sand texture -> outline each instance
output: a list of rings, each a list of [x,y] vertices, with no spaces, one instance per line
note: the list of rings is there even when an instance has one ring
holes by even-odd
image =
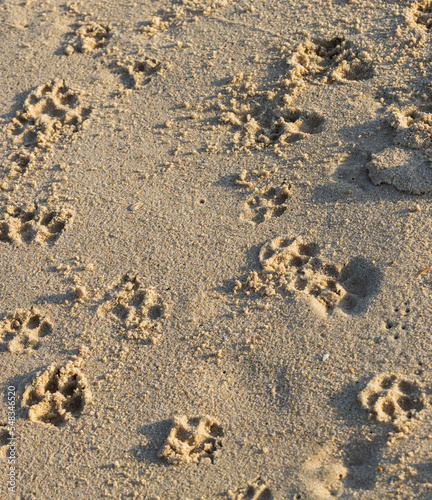
[[[108,0],[4,0],[0,2],[0,306],[0,498],[28,499],[263,500],[382,499],[432,500],[432,208],[432,0],[141,0],[120,2]],[[16,418],[14,430],[10,425],[11,390]]]

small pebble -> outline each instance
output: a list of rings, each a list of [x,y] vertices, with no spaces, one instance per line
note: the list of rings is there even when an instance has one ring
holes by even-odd
[[[325,354],[322,356],[322,360],[323,362],[327,360],[329,358],[329,354],[325,353],[327,354]]]

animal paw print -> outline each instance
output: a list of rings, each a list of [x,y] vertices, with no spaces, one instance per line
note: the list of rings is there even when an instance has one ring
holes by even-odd
[[[80,369],[83,363],[81,359],[67,362],[63,367],[55,364],[48,367],[46,371],[38,374],[31,384],[25,390],[22,399],[22,404],[24,408],[28,408],[28,416],[31,421],[44,423],[53,425],[58,427],[65,424],[73,418],[78,418],[81,414],[86,404],[90,402],[91,398],[88,382]]]
[[[118,72],[120,72],[123,85],[128,89],[136,90],[141,88],[150,83],[150,82],[154,75],[162,71],[161,62],[156,59],[144,56],[139,59],[124,59],[121,63],[117,63]]]
[[[15,177],[19,175],[24,175],[33,168],[36,157],[35,152],[30,152],[22,149],[10,155],[8,159],[10,168],[9,172],[11,177]]]
[[[291,184],[284,181],[279,185],[271,185],[261,180],[266,179],[277,172],[277,170],[270,171],[266,170],[248,172],[244,169],[241,173],[235,183],[239,186],[247,189],[252,192],[244,204],[241,218],[259,224],[271,218],[283,215],[288,207],[288,202],[291,192]]]
[[[207,461],[214,463],[215,458],[219,455],[224,435],[223,429],[218,421],[208,416],[196,418],[189,418],[185,416],[178,416],[174,418],[174,423],[160,456],[171,464],[198,463],[202,461]]]
[[[351,42],[347,40],[342,36],[337,36],[327,39],[323,39],[309,40],[301,44],[288,60],[290,67],[287,78],[285,81],[285,87],[297,86],[313,80],[323,83],[366,80],[373,76],[373,66],[369,55],[365,53],[361,55],[355,48]]]
[[[303,111],[295,108],[289,108],[282,111],[279,119],[275,120],[270,130],[269,136],[272,142],[279,142],[283,144],[287,144],[296,142],[306,137],[311,134],[315,134],[320,133],[323,129],[324,118],[319,113]]]
[[[238,281],[234,289],[235,294],[243,291],[248,295],[255,293],[266,296],[296,292],[306,293],[315,298],[328,311],[334,309],[347,293],[338,283],[339,271],[333,266],[324,266],[318,257],[319,251],[318,245],[313,243],[307,243],[300,238],[291,239],[283,237],[278,237],[263,245],[259,257],[262,270],[260,273],[252,272],[244,283]]]
[[[387,120],[394,130],[393,145],[378,153],[372,155],[372,159],[368,166],[369,177],[375,185],[388,184],[401,191],[416,194],[422,194],[432,191],[432,176],[430,166],[429,151],[432,145],[431,135],[432,131],[432,106],[428,104],[418,104],[400,108],[390,105]]]
[[[365,388],[359,395],[359,399],[362,405],[378,422],[385,423],[393,423],[394,426],[399,428],[408,420],[414,418],[416,414],[425,408],[426,404],[426,397],[420,384],[416,381],[394,374],[385,373],[377,376],[370,381]]]
[[[284,270],[288,270],[288,275],[292,274],[293,278],[292,285],[296,291],[308,293],[324,306],[329,311],[334,309],[345,296],[347,292],[337,281],[340,275],[336,266],[324,265],[319,257],[319,246],[315,243],[307,243],[299,238],[291,242],[287,247],[288,240],[281,238],[272,241],[269,245],[263,247],[260,253],[260,260],[264,270],[274,273],[278,273]]]
[[[271,187],[260,191],[256,190],[254,194],[249,198],[245,204],[242,216],[247,220],[250,220],[257,224],[259,224],[271,218],[278,217],[284,214],[288,207],[288,201],[290,194],[290,185],[282,184],[281,186]]]
[[[160,332],[161,326],[161,321],[165,314],[165,308],[161,298],[154,288],[145,288],[142,284],[140,279],[135,275],[127,273],[120,281],[113,285],[111,291],[107,293],[105,302],[98,309],[98,315],[103,318],[108,313],[120,323],[124,332],[128,338],[135,338],[139,339],[146,338],[152,333],[156,334]]]
[[[423,0],[414,3],[413,6],[408,9],[408,20],[411,21],[411,20],[416,24],[427,29],[428,30],[432,28],[432,0]]]
[[[76,32],[74,41],[66,46],[65,50],[65,54],[69,56],[75,53],[88,53],[93,51],[106,45],[110,35],[111,28],[108,26],[102,25],[95,22],[83,22],[79,24]]]
[[[18,353],[26,350],[37,349],[40,347],[42,338],[52,334],[53,328],[51,322],[39,311],[35,307],[28,310],[19,309],[14,313],[8,313],[0,324],[0,337],[1,345],[0,349],[4,351],[6,350],[13,353]]]
[[[16,150],[9,157],[9,165],[10,178],[25,174],[33,167],[37,154],[46,152],[52,149],[54,143],[58,142],[62,136],[69,136],[78,131],[83,125],[90,113],[90,109],[81,106],[79,100],[79,93],[68,87],[64,80],[56,79],[48,83],[41,85],[28,95],[24,103],[23,109],[17,113],[7,128],[8,134]]]
[[[26,208],[10,206],[6,208],[6,213],[0,221],[0,240],[9,243],[24,243],[29,244],[34,241],[40,244],[54,244],[62,234],[66,227],[70,225],[73,219],[74,213],[71,209],[62,207],[56,208],[51,208],[44,206],[35,205]]]
[[[326,312],[332,312],[337,306],[348,313],[354,312],[375,291],[380,274],[364,259],[359,257],[353,259],[340,269],[336,265],[324,263],[319,257],[320,250],[318,244],[305,242],[302,238],[277,237],[262,246],[259,256],[262,272],[253,271],[244,282],[237,281],[234,290],[234,294],[242,292],[247,296],[254,293],[264,296],[273,296],[288,293],[302,293],[308,295],[315,300],[316,304]]]
[[[246,487],[240,487],[234,490],[229,490],[227,493],[229,500],[273,500],[273,495],[271,489],[267,486],[265,482],[261,477],[257,477],[252,481],[248,483]]]
[[[261,149],[268,146],[285,145],[296,142],[310,135],[319,133],[323,131],[324,118],[318,113],[311,111],[304,111],[287,105],[285,101],[285,93],[278,83],[274,84],[270,90],[266,88],[260,88],[251,78],[241,74],[234,78],[225,90],[230,98],[227,106],[220,103],[219,108],[223,110],[220,118],[221,122],[230,125],[237,130],[233,136],[233,144],[238,145],[242,149],[252,148]]]

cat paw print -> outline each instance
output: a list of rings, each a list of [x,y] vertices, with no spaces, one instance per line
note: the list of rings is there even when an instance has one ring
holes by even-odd
[[[19,207],[11,206],[7,207],[6,212],[0,220],[0,241],[20,244],[22,243],[29,244],[34,241],[40,244],[54,244],[58,239],[66,228],[72,223],[74,215],[73,210],[63,207],[52,208],[35,204],[28,207]]]
[[[276,95],[270,98],[267,90],[259,90],[252,86],[245,91],[237,90],[238,83],[235,79],[231,85],[227,87],[227,93],[237,97],[230,100],[229,110],[222,112],[220,122],[229,125],[235,130],[231,141],[241,149],[262,149],[266,147],[284,146],[301,140],[311,135],[321,133],[324,128],[325,118],[319,113],[287,106],[284,100],[284,95],[279,89],[274,91]],[[246,95],[240,101],[238,95]]]
[[[335,36],[330,38],[309,40],[299,45],[294,53],[288,58],[288,63],[290,68],[285,83],[285,87],[301,86],[307,83],[315,81],[319,83],[345,82],[366,80],[371,78],[374,74],[372,60],[371,56],[365,52],[361,53],[354,45],[351,41],[347,40],[344,36]]]
[[[257,294],[268,297],[278,295],[297,293],[306,294],[314,300],[319,309],[325,312],[331,312],[337,307],[348,313],[353,313],[362,309],[371,295],[375,292],[381,278],[379,271],[365,259],[361,257],[354,258],[341,268],[333,264],[323,262],[320,256],[320,246],[314,242],[308,242],[300,238],[278,237],[262,245],[258,259],[262,268],[260,272],[253,271],[244,282],[237,281],[234,290],[234,294],[242,292],[247,296]]]
[[[55,143],[63,137],[70,136],[80,130],[89,116],[91,110],[82,106],[80,102],[80,93],[69,87],[64,80],[56,79],[38,87],[27,96],[22,110],[18,111],[16,115],[11,121],[6,130],[11,142],[11,149],[16,150],[9,156],[8,163],[9,176],[12,178],[26,174],[35,166],[36,157],[52,150]]]
[[[269,219],[282,216],[288,208],[288,202],[290,195],[290,185],[283,184],[280,186],[272,186],[265,189],[255,191],[253,195],[250,196],[244,205],[244,209],[242,215],[243,219],[252,221],[256,224],[259,224]]]
[[[193,418],[189,418],[185,416],[178,416],[174,418],[174,423],[160,456],[170,464],[175,464],[175,465],[191,463],[207,462],[214,463],[214,460],[219,456],[223,443],[224,432],[222,427],[218,421],[208,416]]]
[[[413,418],[426,407],[427,403],[426,396],[420,383],[416,381],[396,374],[389,373],[385,373],[377,376],[370,381],[365,388],[359,395],[359,399],[362,405],[376,421],[383,423],[392,423],[397,430],[401,430],[408,421]]]
[[[120,62],[116,63],[117,67],[116,71],[120,74],[122,83],[127,90],[137,90],[149,84],[154,76],[158,73],[162,73],[164,69],[161,62],[156,59],[148,57],[143,55],[143,56],[137,59],[133,58],[126,58]]]
[[[270,178],[278,173],[278,168],[275,167],[269,170],[265,169],[249,171],[243,170],[235,180],[235,184],[250,193],[244,204],[240,218],[244,220],[259,224],[269,219],[283,215],[287,211],[292,191],[292,186],[285,179],[279,182],[275,181],[269,181]]]
[[[59,427],[64,425],[72,419],[80,417],[85,405],[91,401],[91,394],[89,389],[89,385],[81,369],[83,362],[82,358],[68,362],[62,366],[55,364],[50,365],[44,373],[38,373],[33,381],[25,390],[22,397],[22,404],[23,408],[28,408],[28,418],[34,422],[41,422]]]
[[[235,294],[242,291],[249,295],[254,292],[266,296],[272,296],[287,293],[304,293],[315,298],[318,303],[328,311],[333,310],[346,295],[346,291],[338,283],[337,278],[341,275],[335,266],[324,265],[319,257],[319,246],[315,243],[309,243],[300,238],[277,237],[262,246],[259,256],[262,272],[251,272],[246,281],[242,283],[238,281],[234,289]]]
[[[130,273],[128,273],[112,286],[110,290],[106,295],[103,303],[98,309],[98,317],[105,317],[109,314],[121,327],[124,333],[128,338],[135,339],[145,339],[149,338],[152,342],[156,341],[161,329],[161,322],[166,314],[166,309],[161,297],[153,287],[145,288],[138,276]]]
[[[95,22],[83,22],[79,23],[75,32],[73,41],[65,47],[65,54],[69,56],[75,53],[83,53],[85,54],[93,51],[106,45],[110,36],[111,27],[107,25],[102,25]]]
[[[12,313],[8,313],[4,319],[0,322],[0,350],[4,351],[8,351],[12,353],[17,353],[28,350],[38,349],[41,345],[43,338],[53,333],[53,326],[49,319],[44,316],[39,310],[33,307],[29,310],[19,309]]]
[[[292,287],[298,292],[307,293],[313,297],[329,311],[333,310],[345,297],[347,293],[338,281],[340,273],[336,266],[324,264],[319,256],[320,251],[319,245],[313,242],[309,243],[300,238],[290,242],[285,238],[277,238],[261,248],[260,261],[264,270],[274,274],[285,273],[286,277],[291,279]]]
[[[273,500],[273,495],[271,490],[266,483],[261,477],[257,477],[252,481],[245,486],[237,488],[234,490],[229,490],[227,493],[228,498],[231,500]]]

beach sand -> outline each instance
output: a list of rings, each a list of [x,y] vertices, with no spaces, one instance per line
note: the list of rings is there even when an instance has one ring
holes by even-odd
[[[430,206],[432,187],[432,1],[294,0],[138,0],[134,2],[7,0],[0,3],[0,263],[0,362],[3,397],[0,407],[0,497],[48,499],[130,498],[196,500],[226,498],[241,500],[313,499],[432,499],[432,371],[431,367],[432,213]]]

